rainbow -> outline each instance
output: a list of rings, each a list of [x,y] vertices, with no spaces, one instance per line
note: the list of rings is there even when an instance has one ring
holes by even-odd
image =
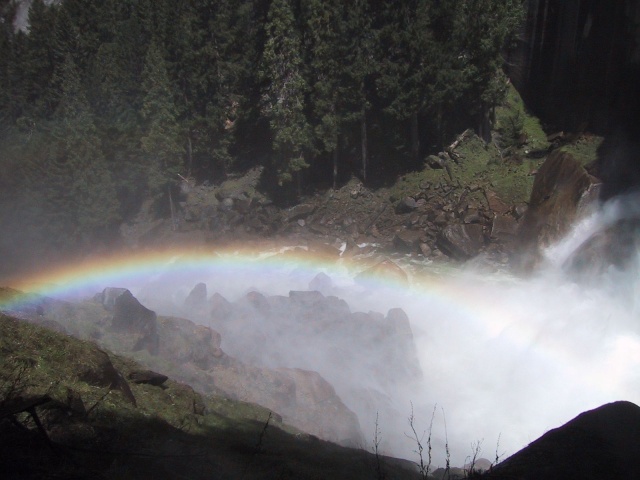
[[[267,294],[287,295],[289,290],[306,290],[318,273],[325,273],[337,287],[335,293],[356,310],[387,312],[384,308],[403,307],[412,322],[421,362],[436,401],[460,406],[457,412],[467,412],[469,424],[478,421],[476,416],[489,415],[496,409],[510,411],[509,395],[493,397],[483,410],[478,410],[477,399],[459,395],[466,383],[452,393],[445,379],[454,378],[463,369],[470,385],[491,392],[511,380],[522,386],[528,375],[543,375],[544,386],[527,385],[515,402],[527,413],[513,414],[512,422],[522,421],[522,415],[536,418],[549,390],[555,393],[547,418],[541,422],[528,421],[526,428],[538,435],[540,427],[551,428],[559,421],[605,402],[625,398],[637,402],[640,394],[632,381],[640,364],[640,338],[627,328],[623,318],[630,315],[620,305],[610,304],[610,311],[601,313],[602,301],[572,285],[553,280],[530,281],[490,275],[466,275],[464,271],[413,266],[396,258],[397,269],[369,269],[381,261],[379,256],[341,254],[339,249],[296,245],[243,244],[217,248],[209,246],[132,251],[99,255],[45,268],[39,272],[14,277],[1,283],[23,293],[0,294],[0,310],[9,311],[42,296],[64,299],[87,298],[107,287],[127,287],[145,305],[144,297],[180,295],[183,300],[196,283],[205,282],[209,295],[217,291],[230,300],[254,288]],[[602,315],[608,315],[621,326],[602,340],[585,339],[587,327],[603,325]],[[363,271],[372,271],[363,283],[356,280]],[[528,438],[517,437],[512,443],[522,445]],[[577,322],[588,315],[591,323]],[[405,270],[405,278],[398,273],[398,268]],[[488,422],[483,429],[495,428]]]
[[[200,281],[206,284],[210,293],[219,292],[229,299],[253,289],[270,294],[288,294],[288,290],[305,290],[313,278],[320,272],[325,273],[336,283],[360,297],[370,293],[366,300],[373,301],[372,309],[382,304],[382,297],[401,301],[404,297],[421,298],[423,303],[450,310],[462,321],[473,323],[472,327],[497,336],[516,321],[513,313],[457,279],[459,272],[421,268],[387,260],[381,262],[381,256],[343,255],[339,250],[286,244],[243,244],[216,248],[208,246],[131,251],[97,255],[46,268],[41,271],[12,278],[1,285],[22,292],[0,296],[0,310],[10,310],[39,296],[69,300],[88,298],[108,287],[122,287],[130,289],[136,296],[169,296],[180,290],[183,296]],[[525,342],[535,333],[527,331],[526,321],[519,326],[521,341]]]

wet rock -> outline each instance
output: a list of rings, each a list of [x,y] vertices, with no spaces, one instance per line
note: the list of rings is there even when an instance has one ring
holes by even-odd
[[[463,224],[449,224],[441,231],[436,240],[438,248],[449,257],[459,260],[467,260],[477,255],[484,243],[484,237],[482,225],[474,224],[465,225]]]
[[[523,257],[521,268],[528,270],[534,267],[539,258],[541,249],[547,247],[556,241],[565,236],[577,218],[581,203],[593,185],[600,182],[590,175],[571,154],[556,149],[545,161],[538,172],[535,179],[528,208],[525,214],[518,232],[518,243],[521,250],[529,254]]]

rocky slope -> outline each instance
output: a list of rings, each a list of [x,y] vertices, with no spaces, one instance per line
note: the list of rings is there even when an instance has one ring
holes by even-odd
[[[190,387],[149,370],[129,359],[115,355],[94,345],[16,318],[0,315],[0,451],[0,470],[3,479],[69,478],[158,479],[190,478],[195,479],[226,478],[231,479],[254,478],[371,478],[375,476],[376,457],[364,450],[342,448],[291,428],[277,415],[262,407],[217,395],[198,394]],[[384,464],[387,478],[419,478],[411,463],[379,457]]]

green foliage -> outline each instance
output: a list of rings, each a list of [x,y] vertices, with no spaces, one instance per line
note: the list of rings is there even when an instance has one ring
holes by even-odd
[[[291,181],[293,174],[308,166],[304,156],[310,145],[310,129],[305,113],[305,96],[309,88],[303,76],[302,44],[289,0],[274,0],[269,9],[266,28],[266,39],[260,71],[263,84],[261,104],[263,114],[268,121],[273,135],[274,165],[280,183]]]
[[[141,146],[143,161],[147,168],[148,187],[152,196],[157,197],[164,195],[171,186],[177,182],[178,176],[182,169],[182,159],[183,149],[180,144],[180,132],[176,117],[176,109],[164,59],[158,44],[152,42],[146,55],[143,74],[143,90],[145,94],[141,110],[141,114],[143,121],[143,130],[141,140]]]
[[[16,5],[5,0],[0,5],[0,144],[3,198],[29,198],[26,229],[40,230],[41,239],[56,238],[70,245],[104,228],[117,217],[106,198],[114,198],[119,216],[132,215],[149,196],[159,201],[177,181],[177,174],[194,176],[199,180],[219,181],[233,169],[265,164],[265,178],[276,178],[282,186],[296,176],[299,193],[312,181],[326,181],[331,169],[334,180],[355,174],[366,178],[369,169],[380,177],[419,164],[419,159],[470,126],[485,138],[494,116],[497,128],[504,128],[503,99],[511,99],[510,87],[501,71],[501,51],[513,36],[522,16],[521,1],[402,0],[398,2],[293,0],[208,0],[197,2],[186,0],[69,0],[47,4],[42,0],[34,0],[29,11],[29,28],[25,33],[9,27]],[[70,85],[63,73],[72,64],[81,98],[74,107],[60,106]],[[54,236],[43,227],[55,218],[65,221]],[[90,187],[80,187],[81,178],[99,179]],[[524,132],[532,139],[529,116],[525,116]],[[95,158],[94,171],[70,165],[92,163]]]

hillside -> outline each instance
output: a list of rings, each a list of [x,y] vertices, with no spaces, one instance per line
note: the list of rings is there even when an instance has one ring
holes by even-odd
[[[365,444],[362,450],[343,448],[295,430],[282,423],[278,416],[261,407],[217,396],[199,395],[189,386],[150,372],[133,361],[101,349],[91,342],[81,341],[56,332],[3,314],[0,318],[0,422],[0,469],[5,479],[54,478],[114,478],[123,479],[146,478],[166,479],[185,478],[335,478],[354,479],[376,478],[376,459]],[[411,463],[383,458],[387,478],[419,478]]]

